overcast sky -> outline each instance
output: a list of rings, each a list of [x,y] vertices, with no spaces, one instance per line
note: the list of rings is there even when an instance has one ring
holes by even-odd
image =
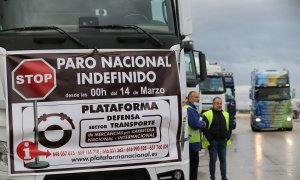
[[[285,68],[290,71],[291,81],[291,87],[296,89],[296,97],[300,99],[300,4],[300,0],[191,0],[192,5],[193,31],[192,39],[194,40],[195,49],[203,51],[208,59],[213,62],[217,62],[223,67],[228,70],[233,71],[236,84],[237,101],[238,107],[243,108],[251,104],[248,98],[248,94],[250,86],[250,73],[255,68],[260,70],[273,69],[281,69]]]

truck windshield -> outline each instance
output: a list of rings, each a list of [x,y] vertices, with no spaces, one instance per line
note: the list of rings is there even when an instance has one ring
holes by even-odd
[[[207,93],[216,94],[220,94],[225,92],[224,84],[223,82],[223,78],[221,77],[207,77],[205,81],[200,82],[200,88],[201,92],[205,94]]]
[[[290,88],[288,87],[270,87],[266,88],[259,88],[255,89],[255,99],[260,100],[286,100],[291,99],[290,92]]]
[[[174,21],[173,16],[174,16],[172,2],[171,0],[83,0],[37,0],[10,0],[6,1],[2,0],[0,3],[0,30],[23,27],[42,26],[56,26],[68,32],[80,32],[80,26],[97,26],[117,24],[122,25],[136,25],[152,33],[175,33]],[[105,29],[100,31],[111,32],[120,31],[115,29]],[[125,29],[121,31],[132,31],[132,29]]]
[[[227,86],[226,90],[226,94],[225,94],[226,96],[226,100],[235,100],[235,96],[232,88],[228,88]]]
[[[227,76],[228,77],[224,77],[226,87],[227,86],[234,86],[234,81],[233,77]]]
[[[184,53],[185,64],[186,72],[187,80],[196,80],[195,64],[194,63],[192,51],[189,51]]]

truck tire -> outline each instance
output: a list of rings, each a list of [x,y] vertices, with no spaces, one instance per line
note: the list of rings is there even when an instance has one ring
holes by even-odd
[[[251,125],[251,128],[253,132],[258,132],[259,130],[255,128],[255,127]]]
[[[286,128],[287,131],[292,131],[294,129],[292,128]]]

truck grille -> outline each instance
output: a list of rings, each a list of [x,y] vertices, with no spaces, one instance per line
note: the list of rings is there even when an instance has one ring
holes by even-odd
[[[99,172],[79,173],[65,174],[53,175],[49,175],[45,176],[44,180],[150,180],[150,177],[146,169],[135,169],[133,170],[128,170],[108,171]]]
[[[286,101],[284,102],[279,102],[281,103],[275,102],[270,102],[266,105],[267,104],[261,105],[259,106],[261,114],[261,117],[262,121],[269,121],[274,122],[285,121],[288,116],[291,117],[292,112],[291,111],[291,107],[288,106],[290,105],[286,103]]]

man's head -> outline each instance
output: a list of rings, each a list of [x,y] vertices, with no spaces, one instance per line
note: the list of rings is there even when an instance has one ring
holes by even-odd
[[[200,99],[199,94],[198,92],[194,91],[190,91],[187,98],[190,103],[199,102]]]
[[[222,99],[219,97],[215,97],[213,100],[213,109],[219,111],[223,110],[222,109]]]

